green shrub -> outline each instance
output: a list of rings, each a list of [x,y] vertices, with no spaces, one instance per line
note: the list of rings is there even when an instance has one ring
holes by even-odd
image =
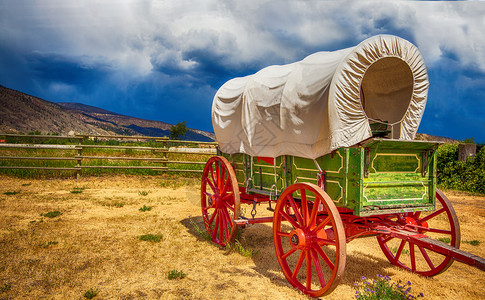
[[[182,271],[172,270],[168,272],[168,278],[169,280],[178,279],[182,279],[186,277],[187,275]]]
[[[84,297],[88,299],[91,299],[97,296],[99,292],[97,289],[94,289],[92,288],[90,289],[84,293]]]
[[[458,144],[446,144],[438,148],[437,155],[437,182],[440,188],[460,190],[478,193],[485,194],[485,147],[481,147],[478,151],[475,157],[471,157],[464,161],[458,161]]]
[[[139,211],[145,212],[146,211],[150,211],[152,208],[152,206],[149,206],[143,205],[143,207],[139,208]]]

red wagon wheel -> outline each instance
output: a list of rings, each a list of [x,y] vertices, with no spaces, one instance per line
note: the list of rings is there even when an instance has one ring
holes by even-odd
[[[439,254],[404,240],[383,234],[377,237],[381,249],[392,264],[424,276],[434,276],[440,274],[450,267],[454,260],[449,256]],[[399,219],[407,223],[420,226],[418,231],[431,237],[459,249],[460,243],[460,230],[458,220],[450,201],[439,189],[436,193],[437,202],[435,211],[429,214],[423,215],[419,212],[400,214]]]
[[[330,197],[319,186],[309,183],[296,183],[285,189],[279,198],[274,212],[273,225],[273,235],[276,255],[283,272],[290,284],[313,297],[321,296],[332,292],[338,284],[344,272],[346,257],[346,244],[344,228],[339,213]]]
[[[238,185],[234,170],[227,159],[218,155],[209,159],[205,166],[202,177],[201,194],[201,202],[202,214],[205,226],[210,236],[212,241],[222,246],[233,240],[237,231],[237,226],[234,221],[239,218],[240,210],[240,197],[238,189]]]

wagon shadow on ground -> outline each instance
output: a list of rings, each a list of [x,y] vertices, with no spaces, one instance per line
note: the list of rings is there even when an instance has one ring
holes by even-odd
[[[242,230],[241,237],[246,245],[257,251],[257,254],[251,258],[255,265],[252,269],[261,275],[269,279],[275,284],[279,286],[291,287],[290,283],[286,280],[276,257],[273,242],[273,233],[272,226],[267,224],[256,224]],[[352,288],[355,283],[361,281],[362,276],[369,278],[376,278],[377,274],[390,275],[389,272],[390,263],[381,252],[382,257],[378,257],[365,253],[359,251],[353,250],[352,253],[347,253],[345,271],[339,285],[346,285]],[[201,230],[205,231],[203,220],[201,216],[185,218],[180,223],[185,226],[190,234],[197,238],[198,242],[204,242],[209,247],[217,248],[225,254],[230,254],[225,249],[207,240],[199,233],[194,224]],[[224,272],[229,272],[237,275],[243,272],[239,267],[232,270],[224,270]],[[369,242],[377,242],[374,238],[368,237]],[[328,251],[328,254],[335,255],[336,252]]]

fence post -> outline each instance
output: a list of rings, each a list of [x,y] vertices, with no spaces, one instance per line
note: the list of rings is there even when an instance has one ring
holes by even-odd
[[[76,172],[76,179],[80,179],[81,175],[81,171],[82,171],[81,167],[82,161],[82,144],[79,144],[78,147],[77,152],[78,156],[77,161],[77,167],[79,168]]]
[[[165,139],[162,143],[164,150],[162,155],[164,163],[163,161],[162,166],[163,167],[167,167],[167,165],[166,161],[168,161],[168,158],[167,153],[168,149],[166,140]],[[165,173],[165,170],[163,170],[162,173]]]

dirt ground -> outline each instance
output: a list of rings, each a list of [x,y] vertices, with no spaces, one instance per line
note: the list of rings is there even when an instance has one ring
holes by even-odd
[[[274,253],[271,224],[257,224],[245,229],[242,237],[245,243],[259,252],[252,258],[229,252],[203,239],[193,224],[203,227],[201,218],[198,179],[179,179],[161,176],[154,177],[126,176],[74,179],[32,180],[0,176],[0,299],[85,299],[84,294],[90,290],[99,292],[94,299],[309,299],[305,295],[292,288],[282,274]],[[475,268],[456,262],[444,273],[432,278],[425,278],[394,267],[387,261],[374,237],[354,240],[347,245],[347,263],[344,276],[339,285],[326,299],[353,299],[355,292],[353,285],[363,276],[373,279],[379,274],[389,276],[394,280],[411,281],[413,294],[424,293],[424,299],[485,299],[485,274]],[[461,249],[485,258],[485,197],[450,191],[444,191],[454,205],[460,222],[462,241],[478,240],[482,243],[477,246],[462,242]],[[184,279],[169,280],[167,275],[171,270],[181,271],[187,275]],[[139,237],[146,234],[161,235],[161,242],[142,241]],[[52,218],[46,213],[60,211],[61,215]],[[147,212],[138,210],[145,205],[153,208]]]

